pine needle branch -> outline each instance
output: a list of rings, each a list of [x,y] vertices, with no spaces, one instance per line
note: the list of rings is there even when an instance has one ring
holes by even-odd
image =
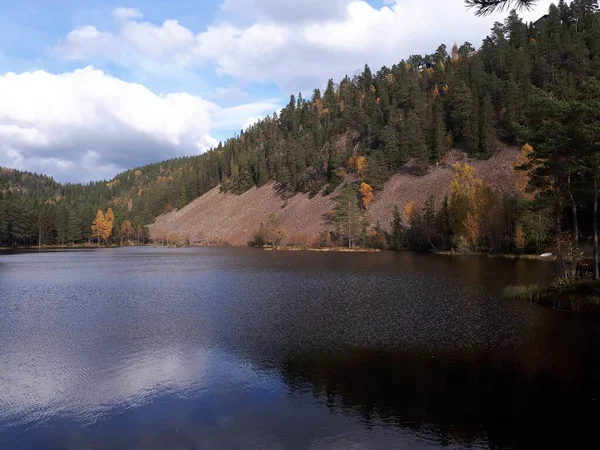
[[[465,3],[468,9],[474,8],[476,16],[486,16],[495,12],[500,12],[512,7],[519,9],[531,9],[538,0],[465,0]]]

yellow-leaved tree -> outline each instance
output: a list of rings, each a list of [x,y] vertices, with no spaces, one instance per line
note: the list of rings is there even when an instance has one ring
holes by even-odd
[[[502,208],[500,200],[485,183],[482,179],[476,177],[474,167],[467,164],[456,163],[452,166],[453,178],[450,188],[449,205],[449,222],[455,237],[454,245],[460,250],[472,250],[483,248],[490,249],[497,244],[499,234],[502,227]]]
[[[131,221],[127,220],[124,220],[121,226],[121,245],[123,242],[123,240],[130,241],[134,235],[135,231],[132,226]]]
[[[98,210],[96,217],[92,223],[91,228],[92,233],[92,237],[97,238],[98,245],[100,245],[102,241],[106,241],[111,235],[115,217],[113,211],[109,208],[106,214],[103,213],[102,210]]]
[[[373,191],[372,187],[368,184],[363,182],[360,187],[360,191],[362,198],[362,202],[365,209],[367,209],[373,199]]]
[[[524,230],[522,226],[517,226],[515,230],[515,237],[514,235],[515,244],[516,248],[520,250],[521,251],[525,250],[527,246],[527,239]]]
[[[413,226],[416,221],[417,217],[417,210],[416,205],[414,201],[410,201],[405,205],[403,213],[404,217],[404,221],[409,227]]]
[[[367,161],[364,156],[352,156],[348,162],[349,166],[357,172],[358,177],[362,180],[366,175],[368,168]]]
[[[104,238],[106,231],[106,222],[104,214],[102,210],[98,210],[96,217],[92,223],[91,228],[92,233],[92,237],[97,238],[98,246]]]
[[[537,194],[537,192],[533,191],[529,185],[529,183],[531,176],[531,172],[535,169],[537,165],[531,165],[531,156],[533,152],[533,146],[526,144],[522,146],[521,151],[513,163],[513,167],[515,175],[515,188],[526,200],[533,200]]]
[[[106,240],[109,238],[112,233],[115,217],[113,212],[111,208],[108,208],[108,209],[105,215],[106,227],[106,236],[103,238]]]

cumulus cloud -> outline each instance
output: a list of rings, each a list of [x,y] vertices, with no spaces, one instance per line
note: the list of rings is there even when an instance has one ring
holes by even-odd
[[[161,25],[155,25],[148,22],[141,22],[134,20],[141,17],[132,10],[125,10],[121,8],[113,13],[118,19],[119,35],[100,31],[91,25],[76,28],[64,38],[60,40],[56,48],[57,53],[67,59],[74,60],[88,60],[94,57],[99,57],[111,59],[123,64],[127,64],[129,59],[138,59],[142,56],[154,60],[172,61],[182,66],[188,65],[195,39],[192,32],[179,24],[177,20],[167,20]]]
[[[363,0],[301,0],[286,2],[275,0],[224,0],[220,8],[226,15],[248,17],[252,22],[242,27],[229,20],[217,22],[196,34],[172,19],[157,25],[140,20],[140,11],[115,13],[120,19],[113,33],[103,32],[86,27],[75,30],[59,43],[58,51],[72,59],[84,60],[92,58],[104,49],[105,56],[113,45],[121,50],[111,53],[115,59],[125,51],[132,51],[139,55],[159,59],[179,67],[192,68],[212,64],[219,75],[230,76],[241,82],[275,82],[288,93],[321,86],[331,77],[338,79],[347,74],[352,74],[366,63],[377,69],[383,65],[391,65],[412,54],[433,53],[440,43],[448,45],[469,41],[478,46],[495,20],[502,20],[503,16],[478,18],[465,8],[463,0],[387,0],[378,8]],[[541,0],[536,8],[526,14],[528,20],[534,19],[546,11],[551,0]]]
[[[258,117],[262,118],[276,111],[279,108],[277,99],[271,99],[249,104],[242,105],[226,108],[213,113],[214,127],[215,130],[239,130],[244,129],[256,122]]]
[[[64,59],[94,64],[109,61],[126,68],[132,78],[145,81],[153,77],[194,87],[204,82],[208,70],[227,80],[204,97],[233,107],[221,108],[212,102],[185,93],[158,95],[138,84],[124,82],[89,67],[72,73],[57,75],[38,72],[0,77],[0,164],[51,172],[65,179],[87,179],[113,175],[117,170],[178,155],[198,152],[215,143],[210,134],[240,129],[278,108],[277,100],[267,100],[247,105],[238,104],[247,101],[247,93],[239,87],[277,84],[285,94],[310,91],[315,87],[324,86],[328,78],[340,79],[347,74],[352,75],[367,63],[375,70],[384,65],[391,65],[412,54],[432,53],[441,42],[447,45],[469,41],[478,46],[495,21],[503,21],[504,15],[479,18],[465,8],[463,0],[383,0],[376,6],[364,0],[222,0],[220,20],[203,29],[191,30],[169,16],[160,24],[145,20],[140,9],[118,8],[113,11],[113,26],[100,30],[92,23],[74,29],[58,41],[55,51]],[[527,20],[535,20],[547,10],[551,0],[539,0],[537,8],[524,14]]]
[[[135,8],[118,7],[113,12],[113,16],[118,20],[125,20],[131,18],[142,18],[143,16],[139,9]]]
[[[346,7],[354,0],[307,0],[282,2],[281,0],[225,0],[221,5],[221,9],[225,12],[236,14],[240,16],[269,21],[292,23],[300,23],[310,21],[319,21],[342,17],[346,14]]]
[[[68,59],[75,60],[80,60],[95,57],[114,57],[119,48],[118,41],[111,33],[101,32],[95,27],[91,25],[79,27],[70,32],[65,38],[60,41],[56,50],[59,54]]]
[[[125,82],[91,66],[68,73],[54,74],[40,71],[0,76],[0,152],[0,165],[53,174],[62,181],[85,181],[101,178],[111,178],[120,170],[173,157],[200,153],[218,143],[209,132],[221,129],[239,129],[251,117],[272,111],[273,103],[250,104],[233,110],[223,109],[211,102],[186,93],[172,93],[160,96],[139,84]],[[213,114],[217,119],[213,124]]]
[[[246,100],[249,96],[248,92],[243,89],[239,86],[235,84],[231,84],[226,86],[217,87],[210,98],[212,98],[219,101],[220,104],[229,103],[233,102],[237,104]]]

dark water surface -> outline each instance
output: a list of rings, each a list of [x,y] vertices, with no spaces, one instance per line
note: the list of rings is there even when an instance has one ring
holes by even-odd
[[[600,318],[556,311],[500,298],[505,284],[546,280],[548,269],[543,262],[466,257],[458,258],[396,253],[362,254],[279,253],[248,249],[176,249],[126,248],[83,252],[0,255],[0,449],[59,448],[222,449],[271,448],[291,449],[404,448],[589,448],[597,446],[600,394]]]

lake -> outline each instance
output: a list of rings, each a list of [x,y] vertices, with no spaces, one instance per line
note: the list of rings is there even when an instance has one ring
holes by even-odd
[[[549,267],[541,261],[436,256],[394,252],[355,254],[281,252],[228,248],[123,248],[103,250],[0,255],[0,449],[78,448],[145,449],[304,449],[393,448],[420,449],[592,447],[597,440],[596,431],[600,417],[600,319],[596,316],[561,312],[501,297],[504,285],[549,280]]]

